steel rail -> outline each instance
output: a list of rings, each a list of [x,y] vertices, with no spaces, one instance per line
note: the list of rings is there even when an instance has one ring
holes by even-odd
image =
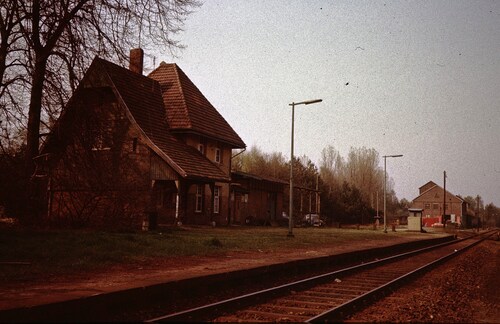
[[[266,289],[228,299],[202,306],[150,319],[145,321],[147,323],[172,322],[187,321],[198,321],[206,319],[209,314],[220,313],[221,311],[228,312],[234,311],[273,299],[288,294],[292,291],[310,288],[336,278],[341,275],[348,274],[354,271],[371,268],[404,258],[456,243],[475,238],[479,235],[484,235],[484,232],[475,236],[468,237],[427,247],[377,260],[368,262],[308,278]],[[332,309],[308,320],[313,322],[320,321],[324,321],[323,318],[327,318],[331,314],[341,312],[353,305],[347,302],[337,307],[337,311]],[[362,295],[367,297],[378,292],[376,288],[371,291]],[[361,301],[360,295],[354,299]]]
[[[385,284],[371,290],[344,303],[307,320],[308,323],[315,323],[331,321],[338,321],[342,319],[344,314],[358,305],[373,297],[396,287],[404,282],[421,274],[439,265],[474,246],[480,243],[495,234],[497,230],[485,233],[481,233],[480,235],[485,236],[478,240],[460,249],[454,251],[442,257],[424,265],[399,277],[392,280]],[[473,238],[477,238],[477,236],[473,237],[468,237],[462,240]]]

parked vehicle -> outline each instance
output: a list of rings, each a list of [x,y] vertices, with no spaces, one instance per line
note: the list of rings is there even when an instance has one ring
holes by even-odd
[[[323,221],[318,214],[306,214],[303,219],[303,225],[306,226],[311,226],[320,227],[324,225],[324,223]]]

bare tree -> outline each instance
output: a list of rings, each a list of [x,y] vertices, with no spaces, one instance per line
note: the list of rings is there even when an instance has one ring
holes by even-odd
[[[30,175],[33,170],[33,159],[38,153],[39,147],[40,127],[49,127],[75,88],[85,69],[96,54],[105,58],[115,57],[121,62],[126,60],[129,48],[140,46],[147,50],[153,47],[173,53],[183,45],[174,37],[182,30],[184,21],[192,9],[201,4],[196,0],[70,0],[66,1],[20,0],[1,0],[1,14],[0,77],[2,77],[1,100],[2,115],[11,117],[9,121],[16,119],[16,127],[26,127],[26,174]],[[13,92],[21,93],[25,96],[13,96]],[[24,101],[20,98],[30,98]]]
[[[346,165],[347,176],[349,180],[349,182],[359,189],[365,201],[370,202],[372,194],[375,190],[379,189],[383,181],[383,175],[381,172],[379,157],[378,152],[374,149],[368,149],[364,147],[360,148],[351,148],[348,157]]]
[[[322,157],[320,165],[320,172],[323,179],[332,189],[333,187],[340,188],[345,181],[352,186],[360,190],[361,196],[366,203],[373,207],[373,197],[377,191],[382,191],[383,179],[383,170],[379,165],[380,161],[378,152],[374,149],[368,149],[364,147],[360,148],[356,148],[352,147],[349,152],[345,161],[336,150],[332,146],[328,146],[322,150]]]
[[[22,110],[19,98],[23,98],[22,93],[18,90],[29,83],[26,74],[15,72],[22,70],[23,62],[21,59],[26,52],[25,42],[20,30],[20,22],[26,17],[18,12],[18,0],[0,0],[0,149],[2,154],[12,154],[12,149],[18,149],[20,145],[18,140],[23,119],[26,117]]]
[[[130,48],[141,47],[148,52],[153,48],[176,55],[176,50],[184,47],[176,37],[182,29],[185,20],[192,10],[201,4],[196,0],[72,0],[60,1],[38,0],[0,0],[0,118],[0,147],[4,153],[13,145],[20,146],[20,140],[25,143],[24,177],[26,182],[34,172],[34,159],[39,153],[41,130],[45,132],[50,129],[75,89],[85,70],[96,55],[108,59],[112,59],[122,64],[126,61]],[[32,184],[25,189],[28,214],[35,212],[35,207],[30,208],[30,202],[36,195]]]

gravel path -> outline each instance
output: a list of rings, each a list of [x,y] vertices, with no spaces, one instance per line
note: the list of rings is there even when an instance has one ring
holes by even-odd
[[[419,278],[414,282],[396,291],[348,319],[347,322],[413,322],[470,323],[500,323],[500,282],[498,272],[500,268],[500,241],[488,240]]]

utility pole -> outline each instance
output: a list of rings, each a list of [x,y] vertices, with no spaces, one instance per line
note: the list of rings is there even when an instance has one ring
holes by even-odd
[[[479,212],[480,208],[479,210],[480,198],[478,194],[476,198],[477,202],[476,210],[477,222],[477,229],[478,233],[480,229],[480,216]]]
[[[320,203],[319,186],[319,174],[317,174],[316,185],[316,212],[319,216],[320,214]]]
[[[446,218],[445,220],[446,212],[446,180],[447,176],[446,175],[446,171],[444,171],[444,179],[443,196],[443,213],[442,220],[443,228],[447,227],[446,226]]]
[[[384,233],[387,233],[387,220],[386,213],[387,215],[386,204],[386,184],[387,180],[386,163],[386,158],[389,157],[394,158],[398,157],[402,157],[404,155],[398,154],[400,155],[387,155],[383,156],[384,160]]]

